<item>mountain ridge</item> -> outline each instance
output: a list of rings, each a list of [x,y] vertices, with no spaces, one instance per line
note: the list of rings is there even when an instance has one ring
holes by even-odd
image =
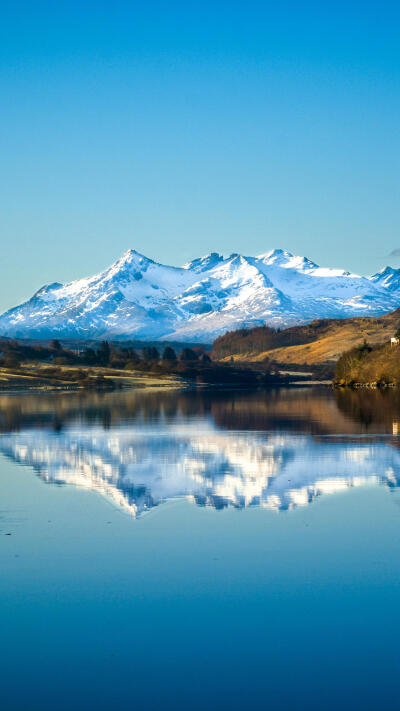
[[[29,300],[0,315],[0,335],[19,338],[103,338],[124,339],[129,338],[210,342],[227,331],[250,326],[267,325],[283,328],[321,318],[346,318],[356,316],[379,316],[400,307],[400,270],[387,267],[370,277],[360,276],[341,269],[321,267],[311,260],[281,249],[272,250],[255,257],[232,253],[228,258],[214,252],[190,261],[181,267],[163,265],[130,248],[112,265],[100,273],[64,284],[53,282],[38,289]]]

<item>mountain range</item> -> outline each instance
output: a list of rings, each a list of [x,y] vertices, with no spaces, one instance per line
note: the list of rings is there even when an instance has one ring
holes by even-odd
[[[320,267],[309,259],[278,249],[256,257],[243,256],[235,253],[226,258],[214,252],[179,267],[164,266],[130,249],[109,268],[99,274],[62,285],[56,282],[42,287],[27,301],[0,316],[0,335],[12,337],[45,339],[51,337],[93,339],[153,339],[198,342],[209,342],[229,330],[266,324],[281,328],[322,318],[343,318],[355,316],[378,316],[400,307],[400,270],[388,267],[370,277],[359,276],[344,270]]]

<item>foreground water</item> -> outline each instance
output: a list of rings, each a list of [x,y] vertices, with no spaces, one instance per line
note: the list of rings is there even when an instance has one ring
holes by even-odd
[[[0,396],[0,704],[3,711],[101,709],[391,709],[399,706],[400,500],[400,395],[396,392],[333,392],[326,388],[259,392],[145,392]]]

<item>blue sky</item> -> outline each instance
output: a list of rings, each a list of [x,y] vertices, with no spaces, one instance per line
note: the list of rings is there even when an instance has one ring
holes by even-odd
[[[46,282],[68,280],[100,271],[131,246],[156,260],[177,265],[206,252],[258,254],[278,246],[305,255],[322,264],[370,274],[388,263],[400,267],[400,257],[388,257],[400,244],[399,180],[400,176],[400,79],[399,4],[382,2],[280,2],[152,2],[6,2],[0,3],[0,136],[2,277],[0,281],[0,311],[22,301]]]

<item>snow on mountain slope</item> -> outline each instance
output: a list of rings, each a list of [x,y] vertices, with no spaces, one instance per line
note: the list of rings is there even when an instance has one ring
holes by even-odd
[[[382,270],[371,277],[371,281],[376,285],[387,288],[388,290],[393,291],[400,289],[400,269],[393,269],[392,267],[388,266]]]
[[[55,283],[42,287],[30,300],[0,316],[0,334],[5,336],[44,338],[52,337],[172,339],[209,342],[226,331],[246,326],[266,324],[283,327],[325,317],[371,316],[386,313],[400,306],[400,271],[389,267],[370,278],[362,277],[342,270],[323,268],[308,259],[280,250],[274,250],[257,257],[247,257],[235,254],[225,258],[215,253],[196,259],[180,268],[161,265],[132,250],[128,250],[117,262],[100,274],[64,285]]]

